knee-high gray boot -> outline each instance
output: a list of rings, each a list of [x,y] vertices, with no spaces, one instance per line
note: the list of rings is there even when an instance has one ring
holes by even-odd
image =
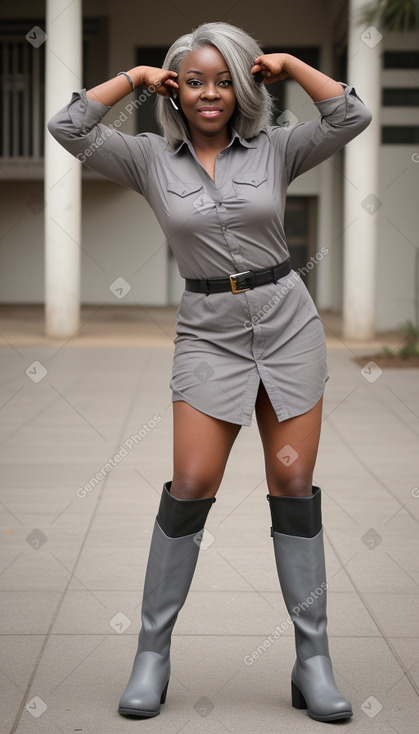
[[[272,519],[272,533],[277,570],[285,603],[294,625],[297,658],[291,674],[292,704],[297,709],[307,709],[310,717],[319,721],[332,721],[352,717],[351,703],[341,696],[336,686],[329,651],[327,634],[326,595],[327,590],[321,512],[321,493],[319,487],[313,487],[312,497],[288,497],[268,495]]]
[[[164,485],[160,504],[153,532],[144,586],[141,617],[142,623],[137,650],[130,679],[119,703],[119,713],[125,715],[151,717],[160,714],[160,704],[165,702],[170,674],[170,653],[171,635],[179,612],[187,597],[199,554],[199,532],[203,529],[209,511],[215,499],[180,500],[170,495],[170,482]]]

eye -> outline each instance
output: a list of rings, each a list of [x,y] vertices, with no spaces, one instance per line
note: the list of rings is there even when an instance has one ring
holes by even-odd
[[[202,84],[200,80],[196,79],[191,79],[187,81],[187,85],[193,87],[198,86]]]
[[[228,86],[232,86],[232,82],[233,81],[225,79],[227,80],[222,80],[220,83],[220,85],[228,87]]]

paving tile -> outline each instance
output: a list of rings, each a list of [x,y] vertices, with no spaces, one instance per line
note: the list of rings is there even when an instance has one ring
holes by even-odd
[[[102,547],[90,546],[84,548],[80,556],[77,566],[74,570],[76,585],[78,589],[78,580],[89,589],[94,590],[98,589],[109,590],[115,589],[126,590],[134,590],[138,588],[139,579],[143,580],[151,538],[151,532],[139,535],[139,542],[142,541],[142,545],[139,549],[127,546],[110,547],[106,546]],[[73,582],[69,588],[74,588]]]
[[[418,613],[419,605],[419,592],[398,594],[396,593],[365,593],[364,597],[374,616],[383,629],[384,634],[390,637],[398,636],[403,637],[415,637],[419,635],[419,617]]]
[[[23,548],[9,549],[2,553],[2,563],[6,566],[0,574],[0,590],[5,591],[20,591],[24,592],[39,591],[63,591],[67,585],[76,559],[77,547],[71,546],[55,547],[43,532],[37,529],[29,534],[28,538],[32,537],[32,542],[37,545],[41,543],[40,547],[31,548],[27,542]]]
[[[98,721],[103,731],[126,732],[135,724],[146,731],[230,731],[311,732],[326,731],[327,725],[311,721],[305,712],[292,709],[290,699],[290,673],[294,658],[293,639],[285,637],[279,639],[251,665],[244,663],[248,650],[256,649],[257,640],[242,635],[216,637],[174,636],[172,648],[172,673],[167,700],[158,719],[137,721],[117,716],[117,703],[128,679],[136,643],[125,635],[107,636],[60,636],[50,638],[32,688],[48,707],[40,719],[43,733],[55,732],[56,728],[97,732]],[[417,704],[408,689],[398,690],[400,669],[385,644],[370,640],[366,646],[365,638],[354,638],[346,655],[333,644],[337,686],[352,700],[355,718],[344,726],[356,732],[382,731],[388,734],[392,731],[414,733]],[[372,686],[369,669],[372,655],[376,666],[386,670],[381,683]],[[373,696],[383,708],[372,718],[360,707]],[[29,732],[32,723],[26,715],[16,731]],[[89,682],[96,677],[100,669],[100,685],[90,686]],[[400,708],[400,699],[407,705]],[[361,678],[356,665],[361,666]]]
[[[3,634],[14,635],[14,634],[37,635],[46,634],[61,597],[61,591],[40,590],[42,591],[0,591],[0,628]]]
[[[24,698],[28,684],[45,638],[41,635],[28,635],[24,634],[18,635],[12,635],[2,634],[1,638],[2,658],[0,668],[0,707],[3,731],[9,731],[13,724],[17,712]]]
[[[389,642],[402,662],[405,666],[409,674],[419,688],[419,639],[416,637],[390,637]]]
[[[30,693],[48,706],[38,719],[24,708],[15,732],[32,734],[36,725],[43,734],[82,730],[88,734],[130,732],[137,723],[117,715],[117,703],[128,677],[139,631],[142,589],[150,541],[163,483],[172,476],[171,348],[62,348],[21,348],[26,367],[36,359],[47,365],[48,376],[38,384],[31,383],[22,366],[22,357],[1,349],[3,383],[0,388],[3,421],[0,430],[0,459],[2,463],[0,596],[2,645],[6,653],[0,671],[2,686],[1,715],[8,728],[12,727],[41,646],[45,643]],[[417,442],[419,422],[411,408],[419,399],[417,370],[386,370],[374,385],[367,384],[345,348],[329,349],[330,380],[326,389],[321,442],[314,480],[322,489],[328,588],[329,642],[338,685],[354,704],[354,720],[343,725],[354,734],[417,734],[419,659],[418,593],[419,503],[417,488]],[[273,732],[314,733],[331,729],[290,706],[289,678],[294,658],[294,635],[279,587],[273,555],[262,446],[255,420],[238,434],[207,527],[215,541],[201,553],[188,599],[178,618],[172,643],[173,672],[167,701],[159,718],[138,722],[144,732]],[[81,497],[76,495],[142,427],[141,438]],[[262,644],[282,621],[283,635],[267,647]],[[162,419],[151,430],[143,428],[157,413]],[[259,657],[249,665],[244,659],[259,649]],[[53,619],[51,635],[44,639]]]
[[[385,593],[389,592],[405,594],[419,592],[419,582],[409,573],[408,564],[404,567],[402,563],[397,561],[396,554],[392,555],[385,550],[384,541],[382,541],[382,547],[378,546],[373,550],[360,550],[349,559],[345,567],[351,579],[359,591],[365,594],[371,593]],[[376,542],[374,536],[370,537]]]

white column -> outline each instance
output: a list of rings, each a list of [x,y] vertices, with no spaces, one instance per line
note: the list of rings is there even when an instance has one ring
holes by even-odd
[[[380,56],[382,49],[379,31],[359,22],[363,12],[370,4],[370,0],[349,0],[348,61],[347,79],[372,112],[373,119],[368,128],[345,148],[344,213],[344,284],[343,317],[344,338],[368,339],[373,337],[375,332],[376,258],[379,201],[377,193],[380,139],[380,117],[381,97]]]
[[[342,285],[337,275],[341,270],[341,260],[342,240],[336,236],[342,231],[342,185],[337,172],[336,161],[330,160],[319,166],[320,186],[320,191],[318,211],[318,233],[317,252],[323,247],[327,247],[328,253],[315,269],[316,279],[316,304],[319,309],[341,310]],[[322,61],[321,70],[332,77],[334,73],[332,44],[329,40],[322,48],[321,57]],[[336,158],[343,154],[337,153]]]
[[[71,336],[80,326],[80,263],[81,241],[81,165],[54,140],[46,130],[45,137],[45,286],[45,300],[46,332],[48,336],[63,337]],[[82,64],[82,0],[46,0],[46,106],[46,121],[70,100],[72,92],[81,88]]]

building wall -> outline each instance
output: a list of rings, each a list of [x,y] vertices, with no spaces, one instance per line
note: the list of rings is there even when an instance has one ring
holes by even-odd
[[[418,294],[416,286],[419,281],[419,272],[415,272],[419,266],[419,209],[418,202],[419,180],[419,145],[387,145],[381,145],[380,162],[380,186],[377,196],[383,204],[377,212],[379,237],[377,272],[377,330],[402,327],[408,319],[415,323]],[[382,70],[382,87],[419,87],[419,69],[409,70]],[[404,107],[398,108],[382,108],[381,117],[382,124],[419,125],[419,108]],[[419,32],[385,34],[382,43],[385,50],[419,50]]]
[[[124,277],[133,288],[124,298],[124,303],[166,304],[170,295],[181,293],[182,282],[169,259],[164,237],[148,204],[135,193],[84,171],[83,192],[82,259],[82,302],[88,304],[116,300],[107,286],[118,276]],[[38,180],[21,182],[0,182],[0,189],[6,213],[6,234],[1,241],[0,257],[5,266],[0,273],[0,301],[12,303],[41,303],[44,298],[43,263],[43,210],[33,204],[45,198],[45,215],[48,214],[48,195],[44,195],[42,182]],[[140,45],[170,45],[173,39],[207,19],[195,2],[182,3],[181,11],[168,2],[165,14],[165,24],[155,22],[155,12],[152,6],[141,7],[132,2],[110,3],[84,2],[84,13],[91,16],[109,14],[109,56],[107,60],[108,74],[112,76],[120,70],[135,65],[136,48]],[[269,15],[257,15],[251,2],[243,2],[223,18],[223,6],[213,6],[213,18],[222,19],[238,24],[253,33],[267,45],[294,44],[320,46],[325,57],[331,57],[326,51],[330,40],[325,34],[327,23],[324,3],[321,12],[303,1],[288,9],[286,17],[279,7],[273,6]],[[320,219],[319,241],[324,242],[330,237],[327,231],[330,218],[323,210],[331,208],[326,193],[321,195],[321,172],[319,168],[299,178],[289,193],[318,196],[323,213]],[[317,115],[317,110],[297,84],[289,83],[287,105],[299,119],[307,120]],[[126,113],[126,105],[132,100],[130,95],[108,114],[104,121],[112,122],[123,110],[128,118],[120,128],[129,134],[135,131],[135,117]],[[43,3],[22,3],[19,12],[21,17],[43,16]],[[328,278],[321,290],[322,305],[332,305]],[[57,110],[69,100],[64,98],[57,101]],[[22,273],[21,262],[27,265]],[[302,21],[301,6],[305,7]]]
[[[82,301],[87,304],[117,302],[108,287],[116,277],[123,276],[132,287],[122,303],[163,304],[168,303],[168,294],[181,292],[181,281],[169,282],[173,277],[164,237],[148,204],[133,192],[88,173],[83,184],[82,275]],[[181,3],[178,10],[171,2],[158,7],[165,22],[156,22],[155,6],[124,0],[117,3],[86,0],[83,4],[84,13],[91,16],[109,15],[109,55],[106,65],[110,76],[135,64],[135,50],[138,45],[170,45],[173,39],[204,21],[215,19],[233,22],[251,32],[265,45],[320,45],[323,71],[332,74],[332,50],[336,42],[335,29],[343,20],[336,17],[336,4],[326,2],[312,3],[303,0],[289,4],[271,3],[268,12],[256,13],[253,3],[246,1],[234,6],[225,14],[225,5],[217,0],[212,3],[212,17],[203,14],[203,8],[191,0]],[[377,195],[383,203],[377,214],[380,234],[377,299],[377,325],[379,330],[397,327],[407,319],[414,317],[414,256],[417,243],[417,185],[419,165],[410,158],[418,150],[405,146],[382,146],[380,179],[382,186]],[[40,303],[44,300],[43,258],[43,184],[41,180],[4,181],[0,181],[0,199],[4,211],[0,244],[0,301],[8,303]],[[317,268],[317,303],[320,308],[340,309],[342,292],[342,155],[339,153],[316,169],[298,178],[290,188],[289,195],[314,195],[318,197],[318,250],[326,244],[330,253]],[[288,81],[287,105],[301,121],[317,116],[317,110],[297,84]],[[13,12],[13,17],[42,17],[45,3],[24,1]],[[384,38],[382,43],[406,46],[406,38],[391,33],[391,39]],[[128,133],[134,132],[134,118],[130,115],[123,128]],[[418,43],[418,34],[409,34],[409,43]],[[356,80],[356,88],[362,99],[362,80]],[[57,100],[57,110],[69,100],[65,98]],[[116,116],[113,109],[105,119],[111,120]],[[120,105],[121,110],[130,101],[128,96]],[[328,12],[333,7],[334,17]],[[46,193],[45,212],[48,206]]]

